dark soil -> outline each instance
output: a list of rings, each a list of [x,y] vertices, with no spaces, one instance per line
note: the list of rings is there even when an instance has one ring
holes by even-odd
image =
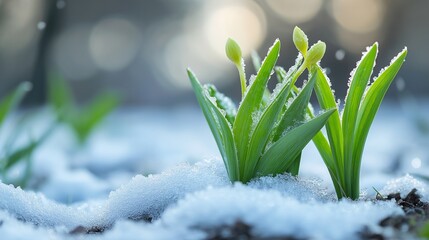
[[[291,236],[271,237],[265,237],[255,236],[252,232],[252,227],[249,225],[241,221],[236,221],[235,224],[221,227],[213,229],[205,229],[204,231],[208,234],[206,239],[209,240],[305,240],[305,238],[299,238]]]
[[[107,228],[100,227],[96,227],[86,228],[82,226],[79,226],[77,227],[71,231],[70,232],[69,234],[75,235],[76,234],[99,234],[103,233],[106,229]]]
[[[405,214],[406,215],[394,215],[386,217],[379,222],[379,225],[382,231],[377,231],[366,226],[358,235],[363,239],[367,240],[401,239],[408,239],[411,237],[416,237],[419,229],[429,218],[429,203],[421,201],[421,196],[418,194],[416,189],[412,189],[404,198],[398,193],[389,194],[386,198],[378,195],[376,199],[380,201],[389,201],[393,200],[401,207]],[[390,229],[390,231],[386,230]]]
[[[385,197],[378,195],[374,201],[395,201],[397,205],[401,207],[405,215],[391,215],[381,220],[378,224],[378,228],[374,229],[366,226],[358,233],[358,237],[363,240],[380,240],[403,239],[413,239],[417,237],[417,233],[424,223],[429,220],[429,203],[421,201],[421,197],[415,188],[404,197],[397,193],[390,194]],[[207,228],[195,227],[207,233],[206,240],[295,240],[305,240],[310,238],[305,238],[293,236],[281,236],[263,237],[255,235],[252,230],[252,226],[242,221],[238,220],[232,225],[227,225],[214,228]],[[111,227],[95,227],[87,228],[80,226],[70,232],[70,234],[100,234]],[[135,221],[141,221],[149,223],[153,221],[152,216],[143,216],[138,218],[129,218]],[[0,227],[2,222],[0,220]]]

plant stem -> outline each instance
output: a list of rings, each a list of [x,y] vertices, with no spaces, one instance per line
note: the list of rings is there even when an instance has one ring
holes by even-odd
[[[243,99],[246,91],[246,78],[244,68],[242,61],[241,60],[240,64],[236,64],[237,69],[239,73],[240,80],[242,93],[242,97]]]
[[[303,73],[307,66],[307,64],[305,62],[304,60],[304,62],[298,69],[294,74],[292,78],[291,85],[293,86],[297,80],[299,76]]]

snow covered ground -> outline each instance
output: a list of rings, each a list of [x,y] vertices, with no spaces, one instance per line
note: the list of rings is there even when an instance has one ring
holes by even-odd
[[[310,143],[303,155],[300,177],[296,178],[286,175],[256,179],[247,185],[229,182],[215,143],[199,109],[188,107],[165,110],[156,109],[122,110],[110,117],[82,149],[73,144],[71,133],[63,126],[35,154],[32,168],[33,174],[29,189],[24,190],[0,183],[0,239],[136,239],[205,239],[220,236],[228,237],[238,229],[248,228],[253,235],[262,237],[291,236],[300,238],[323,239],[354,239],[364,226],[377,230],[377,223],[386,216],[394,214],[403,214],[401,209],[392,202],[373,202],[364,199],[375,197],[374,187],[383,194],[399,191],[405,195],[414,187],[428,200],[427,183],[405,174],[414,173],[427,174],[429,169],[429,137],[417,128],[412,114],[405,113],[392,103],[383,105],[372,127],[366,146],[362,167],[362,200],[357,202],[345,200],[336,201],[328,174],[314,146]],[[106,230],[101,234],[82,234],[82,232],[97,232],[101,229]],[[18,166],[15,171],[18,175],[22,169]],[[41,125],[47,119],[40,118]],[[421,116],[429,121],[429,116]]]

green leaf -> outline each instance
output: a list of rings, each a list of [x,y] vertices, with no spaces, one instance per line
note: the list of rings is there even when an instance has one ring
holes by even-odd
[[[337,172],[329,143],[325,136],[323,135],[322,131],[319,131],[313,138],[312,140],[314,143],[324,162],[327,167],[332,179],[333,180],[337,178],[335,177],[341,175]],[[312,118],[315,118],[312,106],[309,104],[306,109],[306,113]],[[335,185],[336,184],[338,185],[341,183],[338,181],[333,181]],[[337,190],[337,187],[334,188]]]
[[[286,73],[285,69],[279,66],[276,66],[275,69],[276,75],[278,82],[282,82],[285,80],[291,81],[292,76],[296,73],[303,61],[303,57],[302,54],[298,54],[298,55],[296,58],[294,65],[289,68],[287,72]]]
[[[230,126],[225,118],[219,110],[207,97],[204,89],[199,82],[196,77],[190,69],[188,69],[187,72],[199,104],[201,108],[209,126],[219,149],[228,173],[230,180],[233,181],[239,180],[239,171],[235,145],[233,136],[232,131]]]
[[[429,221],[427,221],[418,229],[418,233],[419,237],[423,238],[424,239],[429,239]]]
[[[342,117],[342,125],[344,145],[344,154],[345,174],[348,176],[352,176],[354,170],[353,165],[354,160],[353,156],[354,134],[361,100],[373,70],[377,54],[378,46],[376,42],[362,57],[351,77],[349,90],[345,101],[344,110]],[[351,190],[352,186],[351,178],[347,177],[346,180],[346,184]]]
[[[293,163],[297,158],[303,149],[308,143],[321,129],[329,118],[337,109],[331,109],[311,120],[295,128],[288,132],[269,148],[264,154],[258,163],[256,172],[260,175],[279,174],[285,172]]]
[[[336,167],[336,163],[334,161],[329,143],[325,136],[323,135],[322,131],[319,131],[313,138],[312,140],[316,147],[322,158],[322,159],[327,167],[329,173],[335,189],[337,196],[339,199],[346,195],[344,190],[341,184],[341,180],[339,178],[341,175]]]
[[[299,172],[300,165],[302,152],[301,151],[292,163],[292,165],[285,171],[288,172],[293,176],[297,176]]]
[[[259,70],[255,80],[250,86],[239,107],[233,127],[233,132],[237,151],[238,159],[242,161],[246,157],[250,138],[250,134],[252,130],[253,121],[252,117],[259,108],[261,104],[264,93],[273,68],[279,55],[280,47],[280,43],[277,39],[269,51],[260,69]],[[240,169],[240,174],[244,174],[244,163],[239,163]]]
[[[92,101],[90,105],[83,109],[73,120],[73,124],[78,137],[78,139],[81,143],[85,142],[89,135],[106,117],[108,115],[117,107],[119,103],[119,99],[117,95],[109,92],[105,92],[105,93],[98,95],[95,100]]]
[[[243,178],[243,182],[247,182],[253,177],[255,176],[255,168],[259,159],[263,152],[268,141],[269,137],[272,132],[273,128],[275,122],[278,118],[289,94],[291,87],[290,82],[286,82],[283,86],[281,90],[277,94],[273,92],[274,96],[272,101],[262,114],[262,115],[253,132],[248,148],[247,156],[245,162],[244,173]]]
[[[257,52],[256,51],[252,51],[251,56],[252,59],[252,63],[254,67],[256,72],[258,72],[261,66],[261,61],[259,56]],[[263,97],[262,102],[261,104],[263,108],[265,108],[269,101],[271,94],[268,88],[266,88]]]
[[[273,141],[276,142],[287,128],[294,125],[299,122],[303,121],[305,117],[305,111],[310,99],[316,79],[315,74],[312,74],[310,81],[306,84],[302,91],[300,92],[287,109],[283,115],[279,123],[273,136]]]
[[[38,142],[31,142],[31,143],[17,150],[13,151],[13,153],[5,158],[6,165],[5,163],[4,169],[8,169],[14,165],[22,160],[25,160],[25,158],[32,154],[38,145]]]
[[[355,133],[355,146],[353,154],[353,158],[355,161],[353,165],[354,173],[353,179],[356,184],[359,184],[359,175],[362,155],[365,143],[370,127],[385,95],[389,87],[405,60],[407,54],[407,50],[406,48],[393,59],[390,65],[382,71],[372,84],[367,91],[360,108],[357,118],[357,127]],[[357,187],[357,192],[359,188]]]
[[[217,90],[215,86],[210,84],[205,84],[206,87],[210,96],[211,97],[216,99],[216,106],[221,110],[225,112],[225,116],[229,123],[232,125],[234,122],[236,114],[236,107],[232,100],[221,93]]]
[[[256,51],[252,51],[251,56],[253,66],[256,72],[258,72],[261,66],[261,61],[260,57]]]
[[[50,104],[54,109],[60,121],[67,121],[67,118],[77,109],[74,109],[74,100],[70,88],[66,83],[65,79],[62,78],[62,76],[56,73],[50,73],[48,81],[48,99]]]
[[[27,82],[23,82],[11,93],[4,98],[0,101],[0,126],[1,126],[8,115],[8,114],[16,108],[22,100],[25,95],[31,88],[31,83]]]
[[[11,152],[11,153],[4,157],[4,159],[5,165],[2,167],[7,170],[8,169],[17,163],[27,158],[32,155],[35,150],[52,134],[56,127],[56,124],[52,124],[43,134],[38,140],[34,141],[31,142],[26,145],[25,146]]]
[[[340,184],[344,186],[344,175],[343,144],[343,137],[341,124],[340,117],[338,111],[335,111],[329,119],[326,124],[326,130],[331,149],[333,160],[335,164],[336,172],[340,173],[339,177],[342,184]],[[331,89],[330,82],[321,68],[318,65],[316,68],[317,70],[316,75],[317,77],[315,86],[315,90],[318,101],[320,105],[321,109],[325,110],[335,108],[337,108],[335,97]],[[317,144],[317,142],[314,143]]]

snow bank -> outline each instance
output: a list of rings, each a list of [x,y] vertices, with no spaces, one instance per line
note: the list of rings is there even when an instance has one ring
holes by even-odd
[[[50,199],[64,203],[71,203],[104,197],[108,195],[111,190],[109,185],[104,181],[102,181],[93,175],[86,169],[76,169],[78,170],[61,171],[55,172],[50,176],[49,180],[42,186],[40,190]]]
[[[204,231],[200,229],[214,229],[233,225],[239,220],[251,226],[252,233],[256,236],[265,237],[288,236],[316,239],[344,239],[352,236],[365,225],[376,225],[378,221],[390,214],[401,214],[401,210],[391,202],[374,204],[370,202],[355,202],[347,201],[322,203],[318,202],[302,202],[290,197],[285,196],[274,190],[266,190],[254,189],[237,183],[234,187],[228,187],[217,189],[211,189],[193,194],[180,201],[177,206],[166,211],[159,223],[179,233],[183,232]],[[333,227],[341,225],[341,228]]]
[[[71,207],[56,203],[46,198],[44,195],[26,191],[24,191],[11,185],[0,184],[0,209],[5,210],[19,219],[39,225],[44,226],[64,226],[70,229],[79,226],[94,226],[100,222],[100,219],[104,218],[102,209],[105,208],[101,205],[95,205],[91,206],[83,205],[79,207]]]
[[[225,170],[223,164],[220,160],[213,160],[209,161],[203,161],[192,166],[188,164],[182,164],[161,174],[145,177],[141,175],[136,176],[127,184],[110,194],[107,209],[110,218],[115,219],[125,218],[138,219],[150,219],[157,218],[164,211],[166,207],[175,202],[189,193],[204,189],[210,186],[215,187],[229,185],[230,183]]]
[[[386,186],[380,191],[381,194],[386,195],[390,193],[399,193],[404,197],[414,188],[418,190],[418,194],[422,196],[422,200],[424,201],[428,201],[429,199],[429,195],[426,190],[427,185],[422,182],[419,181],[413,177],[408,174],[406,174],[406,175],[400,178],[394,179],[388,182]]]
[[[381,219],[392,214],[403,214],[401,210],[392,202],[379,202],[381,203],[343,201],[339,202],[331,201],[323,203],[316,201],[303,202],[272,189],[257,189],[237,183],[235,185],[218,188],[211,188],[188,195],[177,203],[169,208],[162,214],[160,219],[151,224],[145,224],[128,221],[119,221],[112,230],[106,232],[99,238],[108,239],[113,239],[137,236],[143,236],[148,239],[205,239],[216,236],[232,237],[231,232],[238,221],[250,226],[249,232],[253,237],[269,238],[290,236],[307,239],[353,239],[364,226],[375,227]]]
[[[62,239],[58,233],[65,233],[64,229],[59,228],[55,229],[51,229],[39,227],[35,227],[33,224],[25,223],[16,219],[8,213],[0,210],[0,234],[1,238],[5,240],[10,239],[18,240],[39,239]]]
[[[327,189],[322,186],[322,180],[317,178],[313,178],[309,179],[291,176],[290,174],[285,174],[283,175],[278,175],[274,177],[262,177],[251,181],[248,184],[249,187],[259,189],[270,189],[275,190],[281,193],[282,195],[292,197],[300,201],[308,202],[311,201],[317,201],[324,202],[336,199],[334,195],[328,193]]]
[[[0,236],[4,239],[16,239],[16,235],[21,236],[37,231],[34,235],[43,238],[64,238],[68,232],[79,226],[87,228],[96,227],[114,227],[99,235],[83,235],[78,237],[89,239],[122,239],[137,236],[148,239],[202,239],[215,235],[229,236],[231,228],[235,228],[237,221],[249,226],[248,232],[253,236],[270,238],[289,236],[314,239],[350,239],[366,226],[376,228],[379,221],[389,215],[396,214],[403,214],[401,209],[393,202],[347,201],[336,201],[334,195],[328,193],[319,180],[295,178],[289,175],[281,175],[274,177],[264,177],[251,181],[247,186],[240,183],[231,184],[226,174],[222,161],[218,159],[196,163],[195,165],[183,164],[157,175],[144,176],[138,175],[129,182],[110,194],[109,198],[101,202],[91,202],[87,201],[83,204],[68,206],[51,201],[40,194],[25,191],[0,183],[0,221],[4,221],[4,225],[0,227]],[[413,188],[417,188],[426,197],[426,185],[407,175],[388,183],[381,193],[399,192],[406,194]],[[135,222],[130,220],[153,220],[153,224],[143,221]],[[37,230],[31,224],[40,226]],[[15,228],[23,232],[15,233]],[[28,224],[15,220],[20,219]]]
[[[76,227],[81,226],[89,228],[95,226],[109,226],[118,219],[127,218],[134,219],[157,218],[168,206],[189,193],[204,189],[210,186],[216,187],[228,185],[230,184],[223,166],[221,160],[214,160],[210,161],[204,161],[194,165],[184,164],[158,175],[151,175],[147,177],[140,175],[136,176],[127,184],[115,191],[111,193],[107,200],[100,202],[93,202],[69,206],[63,204],[59,204],[46,198],[43,194],[24,191],[11,185],[0,184],[0,209],[6,210],[19,219],[39,225],[44,226],[64,226],[70,230]]]

